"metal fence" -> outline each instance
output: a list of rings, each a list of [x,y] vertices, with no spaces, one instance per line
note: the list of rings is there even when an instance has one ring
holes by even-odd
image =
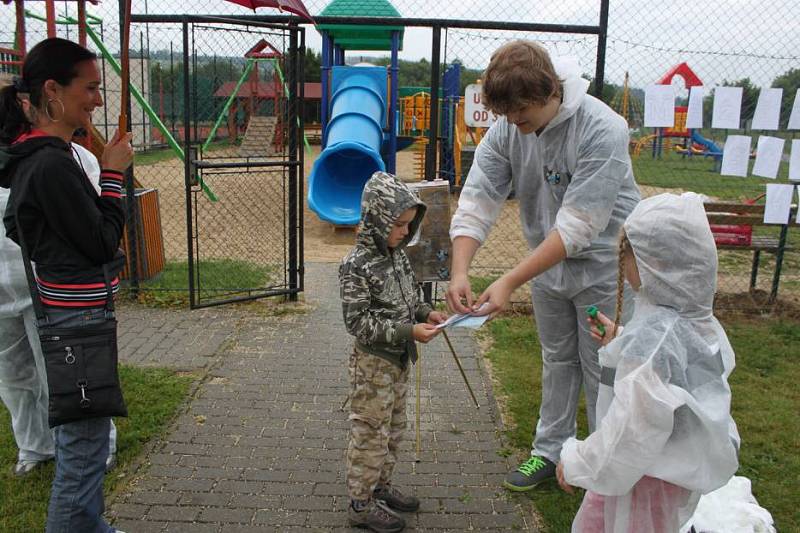
[[[396,0],[392,2],[402,18],[397,23],[407,26],[402,60],[425,60],[430,73],[442,75],[450,65],[461,64],[461,87],[478,79],[493,50],[510,39],[538,39],[552,54],[574,56],[588,78],[597,84],[599,74],[604,82],[597,94],[628,120],[631,131],[631,154],[635,175],[644,195],[691,190],[707,195],[710,201],[742,202],[756,200],[765,190],[765,183],[788,183],[789,143],[798,133],[787,129],[787,120],[800,80],[800,38],[792,23],[800,17],[800,4],[785,0],[757,4],[728,0],[713,3],[661,3],[656,5],[628,0],[594,0],[530,2],[516,1],[440,3],[417,0]],[[751,135],[754,149],[760,134],[788,140],[777,180],[720,176],[718,160],[683,136],[666,137],[642,125],[643,89],[661,80],[673,67],[685,62],[707,89],[705,106],[706,127],[698,132],[701,137],[721,148],[729,134]],[[133,33],[132,57],[139,57],[140,78],[147,81],[149,105],[160,112],[172,131],[180,130],[183,105],[179,88],[183,82],[176,54],[181,43],[152,24],[136,24]],[[211,95],[240,75],[245,65],[239,58],[247,45],[212,43],[199,51],[191,72],[205,71],[204,81],[193,80],[193,134],[202,141],[225,100]],[[720,304],[733,307],[759,299],[772,288],[774,253],[761,253],[761,268],[754,292],[750,290],[752,250],[720,250]],[[473,274],[484,284],[522,259],[528,251],[519,229],[518,207],[513,199],[508,201],[489,239],[476,258]],[[743,87],[742,123],[739,130],[721,130],[708,127],[713,94],[710,88],[727,85]],[[325,227],[306,212],[308,260],[336,260],[347,248],[350,239]],[[789,232],[778,294],[783,302],[800,302],[800,240],[794,227]],[[784,89],[779,131],[752,131],[750,125],[761,88],[780,87]],[[156,171],[180,175],[183,167],[175,160],[159,160],[155,149],[163,140],[141,118],[141,127],[152,134],[140,136],[149,151],[136,166],[144,184],[157,183]],[[162,215],[167,256],[178,262],[186,259],[185,221],[172,222]],[[89,9],[102,20],[101,33],[113,51],[118,49],[118,13],[112,1]],[[232,15],[253,15],[244,8],[224,2],[201,1],[192,4],[192,12]],[[171,0],[151,0],[144,5],[134,2],[134,13],[172,14],[185,12],[185,7]],[[186,209],[180,194],[159,187],[163,213]],[[13,9],[0,9],[0,42],[13,41]],[[419,159],[412,149],[398,154],[398,172],[413,174]],[[454,168],[434,167],[436,148],[428,146],[428,171],[448,176],[455,174]],[[44,37],[44,22],[30,20],[28,44]],[[681,77],[671,79],[677,91],[677,105],[685,105],[689,93]],[[765,238],[778,238],[780,228],[757,226],[753,234]],[[305,3],[313,15],[318,15],[330,2],[323,0],[309,0]],[[320,37],[307,25],[309,50],[319,50]],[[370,61],[380,53],[348,53],[349,59]],[[75,38],[75,27],[59,26],[60,35]],[[427,77],[427,86],[443,84],[440,77]],[[277,11],[258,10],[258,15],[278,15]],[[75,10],[66,2],[59,10]],[[449,132],[439,130],[439,138],[447,138]],[[133,111],[134,118],[143,116],[141,109]],[[269,69],[260,72],[268,83]],[[229,133],[223,124],[220,139]],[[430,116],[441,124],[441,114]],[[365,10],[373,3],[364,1]]]

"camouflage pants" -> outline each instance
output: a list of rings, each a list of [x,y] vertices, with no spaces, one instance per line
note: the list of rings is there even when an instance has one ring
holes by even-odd
[[[387,483],[390,479],[397,460],[397,450],[406,426],[406,396],[409,364],[404,370],[382,358],[354,349],[349,361],[349,371],[351,387],[351,413],[349,417],[351,424],[350,438],[347,453],[347,470],[346,475],[349,497],[355,500],[369,500],[374,489],[379,483]]]

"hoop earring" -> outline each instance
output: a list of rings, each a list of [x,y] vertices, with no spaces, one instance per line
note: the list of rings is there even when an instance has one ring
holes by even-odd
[[[54,123],[60,122],[61,118],[57,119],[53,118],[49,110],[49,106],[51,102],[57,102],[60,104],[62,111],[62,118],[65,113],[65,108],[63,102],[58,98],[52,98],[47,101],[44,109],[47,116],[50,121]]]

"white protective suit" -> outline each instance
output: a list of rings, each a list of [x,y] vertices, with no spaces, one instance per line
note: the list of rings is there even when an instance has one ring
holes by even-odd
[[[598,352],[603,373],[597,407],[598,429],[582,442],[571,438],[564,445],[561,456],[566,482],[589,490],[573,524],[573,532],[599,531],[607,533],[676,532],[691,516],[700,496],[725,485],[738,468],[739,434],[730,413],[731,394],[727,379],[735,365],[734,353],[723,329],[712,313],[717,275],[717,252],[700,197],[692,192],[681,195],[663,194],[642,201],[623,225],[635,257],[641,281],[632,318],[620,336]]]
[[[35,317],[27,284],[21,251],[18,245],[5,236],[5,229],[0,226],[0,397],[10,412],[13,431],[18,448],[18,461],[42,461],[54,456],[54,441],[48,425],[48,398],[46,376],[43,358],[39,344]],[[99,163],[93,154],[78,144],[73,143],[73,154],[82,166],[99,195]],[[0,188],[0,216],[5,210],[10,190]],[[116,453],[116,429],[112,421],[110,435],[110,453]]]
[[[589,82],[581,77],[577,63],[556,59],[553,64],[562,80],[563,100],[556,116],[540,134],[523,134],[503,116],[491,127],[478,147],[450,227],[451,239],[466,235],[483,244],[513,186],[518,200],[523,233],[531,250],[537,247],[551,231],[558,231],[567,251],[567,259],[536,278],[532,285],[534,312],[542,348],[543,366],[542,402],[532,453],[557,462],[563,441],[575,435],[578,398],[582,382],[587,396],[587,412],[590,429],[594,428],[599,368],[596,343],[589,334],[585,311],[588,306],[597,305],[604,314],[613,315],[616,290],[616,260],[618,237],[622,223],[641,198],[634,180],[628,150],[629,132],[625,120],[596,98],[586,94]]]

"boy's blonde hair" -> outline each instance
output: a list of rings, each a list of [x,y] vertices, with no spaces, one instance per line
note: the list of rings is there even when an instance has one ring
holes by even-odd
[[[519,110],[532,104],[543,105],[552,97],[561,97],[562,93],[561,81],[556,73],[548,52],[539,43],[523,40],[516,40],[502,46],[495,51],[484,74],[483,85],[483,103],[485,107],[496,114],[503,115]]]

